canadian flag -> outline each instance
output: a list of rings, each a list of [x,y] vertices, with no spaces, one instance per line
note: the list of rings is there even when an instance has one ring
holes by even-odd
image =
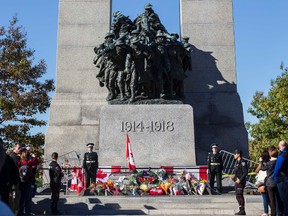
[[[110,175],[114,173],[118,173],[121,172],[121,166],[101,166],[100,168],[99,166],[96,176],[97,181],[106,182],[108,181]]]
[[[77,180],[78,178],[77,192],[78,194],[82,191],[83,187],[83,180],[82,169],[80,169],[80,166],[77,171]]]
[[[130,139],[127,133],[126,136],[126,158],[128,161],[129,170],[136,170],[136,168],[132,152],[131,146]]]

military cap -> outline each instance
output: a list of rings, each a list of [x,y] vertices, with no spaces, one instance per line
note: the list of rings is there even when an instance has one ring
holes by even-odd
[[[152,7],[153,6],[149,3],[146,3],[144,6],[145,9],[151,9]]]
[[[234,154],[238,154],[242,155],[242,151],[238,149],[237,148],[234,152]]]
[[[88,147],[94,147],[94,144],[93,143],[89,143],[85,145]]]
[[[105,39],[109,37],[111,37],[115,38],[115,34],[111,32],[109,32],[105,35]]]
[[[214,143],[212,143],[211,146],[211,148],[218,148],[218,144]]]

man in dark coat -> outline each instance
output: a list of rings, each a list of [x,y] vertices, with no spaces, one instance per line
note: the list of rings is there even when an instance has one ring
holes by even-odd
[[[50,164],[49,165],[50,186],[51,190],[51,204],[50,209],[51,207],[51,213],[54,214],[58,215],[62,213],[61,212],[60,213],[57,206],[58,204],[61,186],[61,180],[64,175],[60,166],[57,162],[58,157],[58,153],[57,152],[53,152],[51,156],[52,160]]]
[[[91,183],[96,182],[96,175],[98,167],[98,156],[96,152],[93,152],[94,143],[89,143],[86,145],[88,148],[88,153],[87,151],[84,155],[83,164],[83,169],[85,170],[86,188],[88,188],[89,187]]]
[[[2,163],[3,161],[2,166],[0,170],[0,177],[1,175],[0,182],[0,197],[2,201],[8,205],[9,205],[9,194],[12,189],[12,186],[17,184],[21,181],[20,180],[18,169],[13,160],[9,155],[6,155],[6,150],[3,145],[3,141],[0,137],[0,156]]]

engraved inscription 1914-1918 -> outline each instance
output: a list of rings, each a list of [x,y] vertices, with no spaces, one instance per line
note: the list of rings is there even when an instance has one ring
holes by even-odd
[[[170,121],[145,121],[147,122],[141,121],[121,121],[121,132],[153,132],[173,132],[175,128],[173,127],[175,126],[174,122]]]

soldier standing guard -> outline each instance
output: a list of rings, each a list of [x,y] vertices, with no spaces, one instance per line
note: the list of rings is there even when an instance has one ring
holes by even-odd
[[[86,187],[87,188],[89,187],[92,182],[96,183],[96,175],[98,167],[98,156],[96,152],[93,152],[94,143],[89,143],[86,145],[88,148],[88,153],[87,151],[84,155],[83,163],[83,167],[85,171]]]
[[[236,161],[234,172],[235,176],[232,178],[235,182],[235,186],[236,198],[239,205],[239,212],[235,213],[235,215],[246,215],[245,208],[245,202],[243,194],[244,194],[244,190],[246,183],[246,178],[248,174],[248,166],[246,161],[242,159],[242,151],[240,150],[235,150],[234,154],[234,158]]]
[[[214,191],[214,186],[215,178],[216,176],[217,187],[215,192],[222,193],[222,172],[223,166],[222,157],[218,150],[218,145],[215,143],[214,142],[211,146],[212,150],[212,154],[210,151],[208,155],[208,161],[207,159],[208,164],[209,178],[210,186]]]

